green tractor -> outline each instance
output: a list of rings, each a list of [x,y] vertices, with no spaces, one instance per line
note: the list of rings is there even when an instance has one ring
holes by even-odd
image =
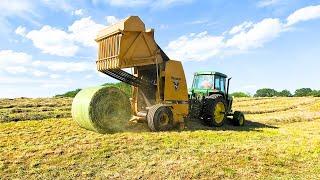
[[[227,79],[227,75],[217,72],[207,71],[205,72],[198,72],[194,74],[194,77],[191,90],[189,92],[190,108],[190,115],[189,113],[190,118],[194,118],[201,119],[206,125],[219,127],[223,125],[227,119],[228,116],[233,118],[230,118],[231,123],[236,126],[243,126],[245,122],[245,118],[243,113],[239,111],[232,112],[232,106],[233,98],[229,94],[229,83],[231,78]]]

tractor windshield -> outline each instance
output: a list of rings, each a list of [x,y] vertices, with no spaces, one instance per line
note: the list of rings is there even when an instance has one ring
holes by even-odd
[[[213,79],[214,76],[212,75],[197,75],[194,80],[193,87],[195,89],[213,89],[214,82]]]

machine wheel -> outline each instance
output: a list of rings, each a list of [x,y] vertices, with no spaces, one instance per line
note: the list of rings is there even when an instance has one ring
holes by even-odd
[[[216,126],[218,127],[223,125],[227,116],[226,115],[227,108],[226,107],[226,102],[222,95],[218,94],[213,94],[206,99],[203,112],[205,120],[210,126]]]
[[[198,118],[201,116],[202,104],[202,103],[197,100],[192,100],[189,102],[190,104],[189,108],[190,110],[189,116],[192,118],[200,119]]]
[[[173,127],[173,114],[170,108],[166,106],[160,105],[162,104],[159,104],[152,106],[149,110],[147,115],[147,119],[149,128],[153,131],[167,131],[172,129]]]
[[[232,121],[231,121],[233,125],[238,126],[243,126],[245,123],[245,118],[243,113],[239,111],[235,111],[233,115],[233,117]]]

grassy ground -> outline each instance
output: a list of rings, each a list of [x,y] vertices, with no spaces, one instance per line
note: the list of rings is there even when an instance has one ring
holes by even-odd
[[[102,135],[81,129],[69,118],[60,118],[0,123],[0,178],[7,179],[18,178],[22,179],[29,178],[45,179],[50,178],[93,178],[104,179],[108,178],[121,179],[182,179],[195,178],[212,179],[216,178],[237,179],[320,179],[320,98],[314,98],[242,98],[235,100],[235,108],[247,112],[248,124],[244,127],[235,127],[228,125],[218,128],[206,128],[202,131],[200,126],[180,132],[172,132],[152,133],[144,129],[140,132],[130,132]],[[57,103],[57,108],[61,108],[61,103]],[[17,107],[7,107],[6,110]],[[43,106],[33,108],[38,109]]]
[[[72,98],[40,98],[36,99],[26,98],[18,98],[16,99],[0,99],[0,122],[22,121],[27,120],[41,120],[51,118],[67,118],[71,117],[71,106]]]

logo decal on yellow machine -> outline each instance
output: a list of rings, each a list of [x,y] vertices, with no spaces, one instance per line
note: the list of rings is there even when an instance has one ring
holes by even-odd
[[[179,82],[181,79],[182,78],[171,77],[171,79],[172,79],[175,90],[177,90],[179,86]]]

